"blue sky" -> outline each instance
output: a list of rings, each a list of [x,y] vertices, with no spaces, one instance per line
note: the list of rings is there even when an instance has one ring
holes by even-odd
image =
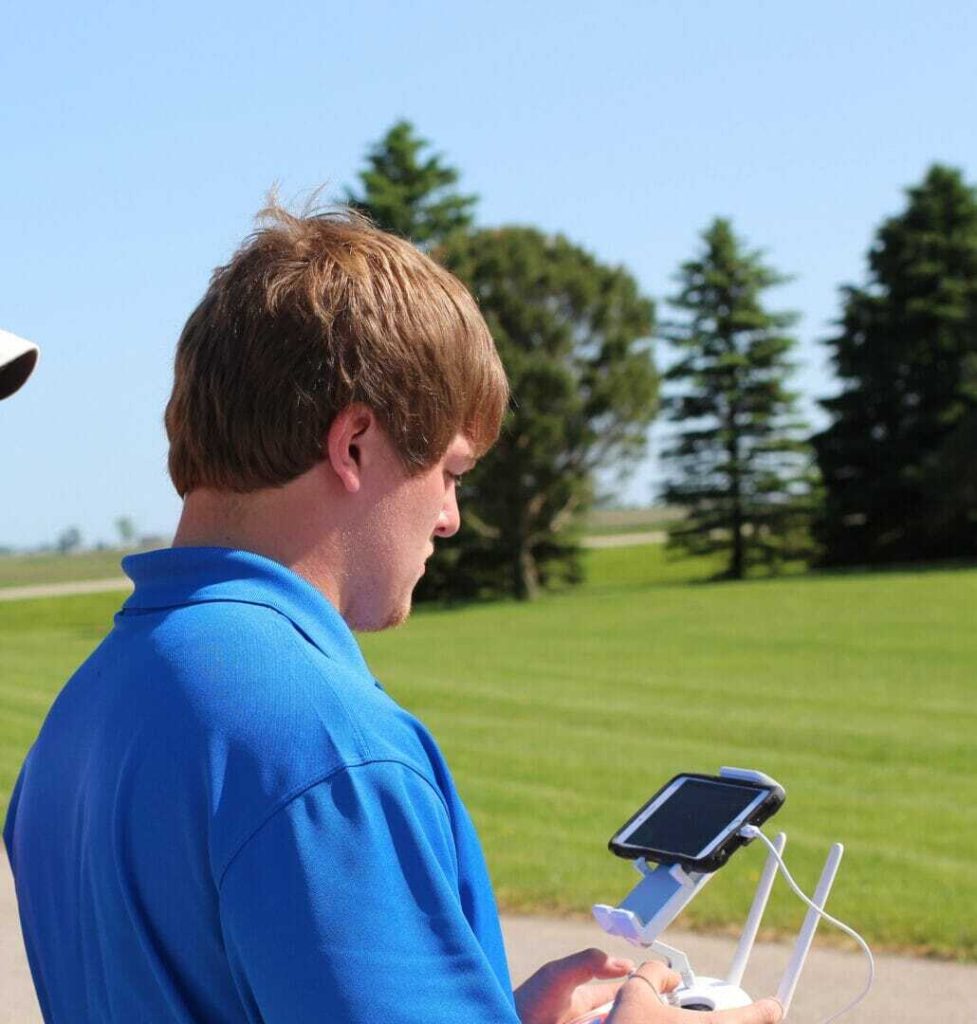
[[[962,167],[970,181],[977,181],[977,139],[972,110],[977,80],[977,6],[969,3],[728,2],[572,4],[322,3],[93,3],[8,5],[0,17],[0,326],[41,343],[42,361],[28,388],[0,406],[0,545],[37,546],[76,524],[88,542],[114,539],[113,519],[128,514],[141,532],[171,532],[180,508],[166,477],[162,410],[169,389],[173,346],[213,267],[230,256],[275,181],[287,199],[324,183],[329,196],[353,181],[368,145],[404,116],[463,172],[463,188],[480,194],[480,223],[529,223],[563,233],[608,261],[625,263],[661,306],[678,263],[695,251],[698,234],[717,213],[794,280],[769,296],[772,305],[801,312],[798,384],[809,404],[835,390],[818,340],[829,334],[840,283],[864,279],[864,254],[880,221],[902,207],[904,191],[936,160]],[[622,493],[634,502],[648,498],[655,469],[651,459]]]

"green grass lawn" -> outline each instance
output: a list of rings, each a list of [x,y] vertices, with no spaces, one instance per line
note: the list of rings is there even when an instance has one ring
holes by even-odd
[[[606,853],[606,839],[652,791],[678,770],[714,771],[723,764],[760,768],[787,786],[788,802],[766,831],[788,831],[787,860],[802,886],[812,889],[831,841],[846,843],[846,857],[829,907],[876,943],[977,961],[977,744],[977,629],[977,569],[809,575],[734,584],[702,582],[708,565],[667,561],[659,546],[588,552],[590,578],[587,586],[525,606],[503,603],[419,612],[402,630],[363,638],[368,660],[390,693],[425,720],[441,741],[482,836],[501,903],[508,909],[585,913],[593,901],[617,902],[637,878],[630,866]],[[60,683],[108,627],[118,594],[0,604],[0,705],[0,787],[5,801],[23,753]],[[758,843],[735,857],[681,918],[701,927],[736,927],[745,913],[764,856]],[[779,884],[766,919],[774,929],[795,931],[804,908]]]

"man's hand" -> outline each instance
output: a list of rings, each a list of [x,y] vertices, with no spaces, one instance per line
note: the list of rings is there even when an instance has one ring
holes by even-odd
[[[621,984],[621,980],[635,967],[631,961],[610,956],[599,949],[591,948],[545,964],[515,991],[516,1008],[522,1024],[566,1024],[613,1000]],[[602,983],[587,984],[595,979],[603,979]]]
[[[643,964],[627,982],[621,986],[613,1007],[606,1018],[606,1024],[777,1024],[782,1020],[783,1010],[779,1002],[771,998],[760,1000],[746,1007],[731,1010],[706,1012],[683,1010],[667,1005],[662,996],[673,990],[681,981],[680,976],[660,962],[650,961]]]

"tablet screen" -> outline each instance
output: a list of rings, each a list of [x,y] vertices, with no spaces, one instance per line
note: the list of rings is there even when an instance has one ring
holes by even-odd
[[[705,856],[718,840],[727,835],[734,824],[738,827],[748,818],[750,812],[766,798],[768,791],[746,786],[688,778],[677,780],[653,801],[617,839],[623,845],[673,854],[678,857],[693,859]]]

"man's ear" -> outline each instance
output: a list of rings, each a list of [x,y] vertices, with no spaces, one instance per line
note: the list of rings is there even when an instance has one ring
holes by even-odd
[[[327,459],[347,493],[358,493],[362,482],[362,449],[364,442],[369,443],[369,436],[373,434],[377,425],[375,414],[365,405],[355,404],[339,412],[333,420],[327,433]]]

